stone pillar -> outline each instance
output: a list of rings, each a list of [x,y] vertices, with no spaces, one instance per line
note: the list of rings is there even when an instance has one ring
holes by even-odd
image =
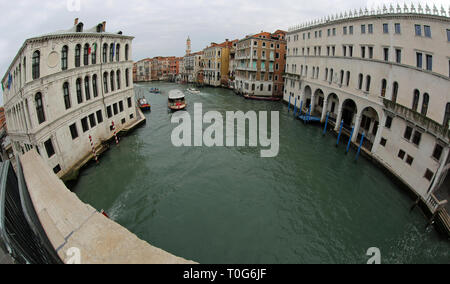
[[[356,118],[354,131],[352,139],[352,142],[356,143],[359,132],[360,127],[361,123],[361,117],[363,117],[359,114],[357,114]]]
[[[303,102],[303,106],[301,107],[305,107],[305,102],[306,104],[305,100],[305,96],[304,91],[301,91],[300,100],[300,105],[302,101]]]
[[[315,95],[316,94],[312,93],[311,98],[311,115],[314,111],[315,107]],[[309,109],[308,110],[309,112]]]
[[[326,119],[327,111],[328,105],[327,107],[328,101],[327,97],[324,101],[322,113],[321,118],[321,123],[324,123]]]
[[[383,112],[383,116],[381,119],[380,124],[379,122],[377,133],[375,139],[373,143],[372,152],[372,154],[376,153],[377,150],[380,144],[382,137],[382,133],[386,123],[387,117]]]
[[[338,115],[336,121],[335,129],[333,130],[338,131],[339,131],[340,126],[342,118],[342,113],[343,105],[343,101],[342,104],[339,105]]]

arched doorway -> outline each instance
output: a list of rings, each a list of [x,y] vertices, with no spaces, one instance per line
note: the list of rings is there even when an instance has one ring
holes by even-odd
[[[332,93],[328,95],[327,102],[327,111],[329,114],[329,118],[332,122],[336,123],[337,117],[338,116],[339,104],[340,103],[339,98],[335,93]]]
[[[355,102],[351,99],[348,99],[343,102],[342,113],[342,119],[344,122],[344,126],[346,129],[351,130],[353,125],[354,124],[357,112],[357,107]]]
[[[366,107],[362,112],[360,117],[361,121],[358,135],[357,142],[360,143],[362,136],[363,131],[365,136],[363,147],[369,151],[372,151],[374,141],[378,132],[379,125],[380,121],[380,117],[375,109],[371,107]]]
[[[309,110],[309,108],[311,104],[312,91],[310,86],[306,86],[304,90],[303,105],[304,108]]]
[[[321,89],[317,89],[314,93],[314,101],[312,107],[312,113],[322,113],[324,106],[325,97],[323,92]]]

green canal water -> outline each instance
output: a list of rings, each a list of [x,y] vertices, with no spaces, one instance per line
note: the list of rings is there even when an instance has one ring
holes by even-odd
[[[152,105],[152,112],[147,114],[147,124],[121,140],[120,147],[113,146],[101,159],[100,165],[89,167],[82,171],[78,182],[73,189],[82,200],[99,210],[104,209],[113,219],[150,244],[187,259],[202,263],[224,264],[235,263],[366,263],[369,258],[366,253],[370,247],[380,248],[382,263],[450,263],[450,245],[431,228],[425,230],[426,221],[419,209],[409,213],[413,200],[380,170],[364,158],[354,163],[355,152],[345,155],[345,145],[335,148],[336,137],[330,134],[323,137],[320,127],[306,126],[287,113],[287,106],[280,103],[246,101],[227,89],[203,88],[201,94],[186,96],[190,106],[187,111],[193,116],[193,103],[202,103],[204,112],[214,110],[223,114],[227,111],[280,111],[280,152],[276,158],[260,159],[260,149],[247,147],[198,148],[174,147],[171,142],[171,134],[176,125],[171,124],[172,114],[167,111],[167,94],[170,89],[187,87],[166,83],[136,85],[136,89],[157,87],[164,91],[162,95],[145,94]]]

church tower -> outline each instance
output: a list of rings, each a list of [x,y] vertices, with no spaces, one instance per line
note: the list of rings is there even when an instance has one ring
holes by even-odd
[[[186,55],[192,54],[191,53],[191,41],[189,36],[187,40],[187,44]]]

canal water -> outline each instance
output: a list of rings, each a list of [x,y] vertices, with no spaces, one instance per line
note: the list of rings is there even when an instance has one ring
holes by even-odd
[[[73,189],[82,200],[99,210],[104,209],[113,219],[150,244],[187,259],[202,263],[222,264],[237,263],[366,263],[370,257],[365,254],[370,247],[380,248],[382,263],[450,263],[450,244],[431,228],[425,230],[426,221],[419,209],[409,213],[413,200],[380,170],[364,158],[355,163],[355,151],[345,156],[345,145],[335,148],[335,135],[327,134],[324,138],[320,127],[306,126],[292,117],[282,103],[247,101],[226,89],[204,88],[199,95],[187,95],[188,111],[193,116],[193,103],[202,103],[204,112],[214,110],[223,114],[227,111],[280,111],[280,152],[276,158],[260,159],[260,148],[241,147],[199,148],[173,147],[170,134],[177,125],[170,124],[172,115],[167,109],[168,90],[187,87],[168,83],[137,84],[135,89],[145,90],[147,98],[152,105],[152,112],[147,114],[147,124],[121,140],[119,147],[114,146],[101,158],[99,166],[93,165],[82,171],[78,182]],[[160,95],[147,93],[152,86],[159,88],[164,92]]]

